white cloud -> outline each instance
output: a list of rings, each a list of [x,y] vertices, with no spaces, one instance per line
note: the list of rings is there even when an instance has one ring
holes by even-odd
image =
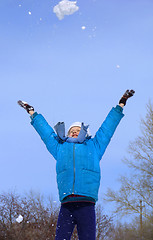
[[[21,216],[20,214],[16,220],[18,223],[22,222],[23,220],[22,214]]]
[[[61,1],[55,6],[54,5],[53,12],[55,13],[59,20],[62,20],[63,19],[65,15],[70,15],[77,11],[78,11],[79,7],[77,5],[76,7],[76,3],[78,2],[74,1],[63,0]]]

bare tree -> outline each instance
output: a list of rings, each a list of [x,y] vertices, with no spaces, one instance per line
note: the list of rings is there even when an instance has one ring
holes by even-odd
[[[143,235],[140,234],[139,227],[139,218],[135,218],[131,223],[123,223],[125,224],[118,223],[113,226],[113,229],[110,234],[109,240],[152,240],[153,238],[153,228],[151,223],[147,220],[144,221],[143,226]]]
[[[96,239],[99,240],[105,240],[109,239],[110,234],[112,230],[112,218],[107,216],[103,214],[103,209],[101,205],[99,203],[96,207]]]
[[[20,210],[19,204],[20,198],[16,193],[8,193],[6,194],[4,193],[0,195],[0,232],[0,237],[2,238],[3,236],[7,238],[4,238],[10,240],[16,239],[14,237],[15,230],[14,229],[14,224],[15,220],[17,217]]]
[[[28,195],[23,197],[18,196],[16,193],[4,193],[0,195],[0,240],[4,239],[11,240],[38,240],[36,239],[46,240],[55,239],[56,224],[58,213],[57,207],[53,207],[53,202],[49,201],[45,203],[42,196],[34,194],[32,192]],[[21,215],[23,219],[20,223],[15,220]]]
[[[121,186],[120,191],[115,191],[108,189],[106,196],[106,201],[116,202],[116,208],[115,212],[120,213],[123,215],[128,214],[132,214],[136,213],[140,215],[140,219],[142,219],[142,215],[146,219],[153,225],[153,217],[152,219],[153,213],[153,106],[150,101],[147,105],[147,113],[145,119],[141,119],[141,136],[137,137],[134,141],[129,144],[128,152],[129,156],[123,160],[130,169],[130,175],[127,177],[123,176],[120,178]]]

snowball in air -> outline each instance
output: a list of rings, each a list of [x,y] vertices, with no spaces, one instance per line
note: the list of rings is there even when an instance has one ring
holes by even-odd
[[[22,222],[23,220],[22,214],[21,216],[20,214],[16,220],[18,223]]]
[[[120,65],[116,65],[116,68],[120,68]]]
[[[81,27],[83,31],[84,30],[87,28],[84,26]]]
[[[30,10],[29,12],[28,12],[30,16],[31,14]]]
[[[55,7],[54,5],[53,12],[55,13],[59,20],[62,20],[63,19],[65,15],[70,15],[77,11],[78,11],[79,7],[77,6],[76,5],[77,2],[75,1],[64,0],[60,1]]]

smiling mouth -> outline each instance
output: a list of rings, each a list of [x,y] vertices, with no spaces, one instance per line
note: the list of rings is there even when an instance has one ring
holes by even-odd
[[[78,137],[78,135],[74,135],[71,137]]]

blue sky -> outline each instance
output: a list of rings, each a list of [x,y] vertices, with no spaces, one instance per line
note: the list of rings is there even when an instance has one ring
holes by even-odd
[[[127,169],[121,161],[127,153],[129,141],[134,140],[140,133],[140,118],[146,115],[146,105],[152,97],[153,83],[153,1],[149,0],[91,0],[77,1],[78,11],[70,16],[65,16],[64,20],[59,20],[53,12],[53,7],[60,1],[38,0],[2,0],[0,4],[1,9],[0,20],[1,35],[0,40],[0,63],[1,89],[0,100],[1,104],[0,133],[1,138],[0,151],[0,192],[15,189],[20,193],[31,190],[52,196],[54,201],[58,201],[58,195],[56,181],[55,162],[30,124],[29,115],[15,103],[20,99],[26,101],[34,106],[36,111],[43,114],[52,127],[59,121],[64,121],[67,129],[73,121],[83,121],[90,124],[90,130],[93,136],[96,132],[112,107],[116,105],[126,89],[133,89],[137,92],[134,97],[129,100],[124,110],[125,117],[121,122],[101,162],[102,176],[99,198],[101,200],[108,187],[116,189],[120,186],[117,180],[120,174],[127,174]],[[106,208],[108,212],[112,208],[107,204]],[[82,26],[86,27],[83,31]]]

